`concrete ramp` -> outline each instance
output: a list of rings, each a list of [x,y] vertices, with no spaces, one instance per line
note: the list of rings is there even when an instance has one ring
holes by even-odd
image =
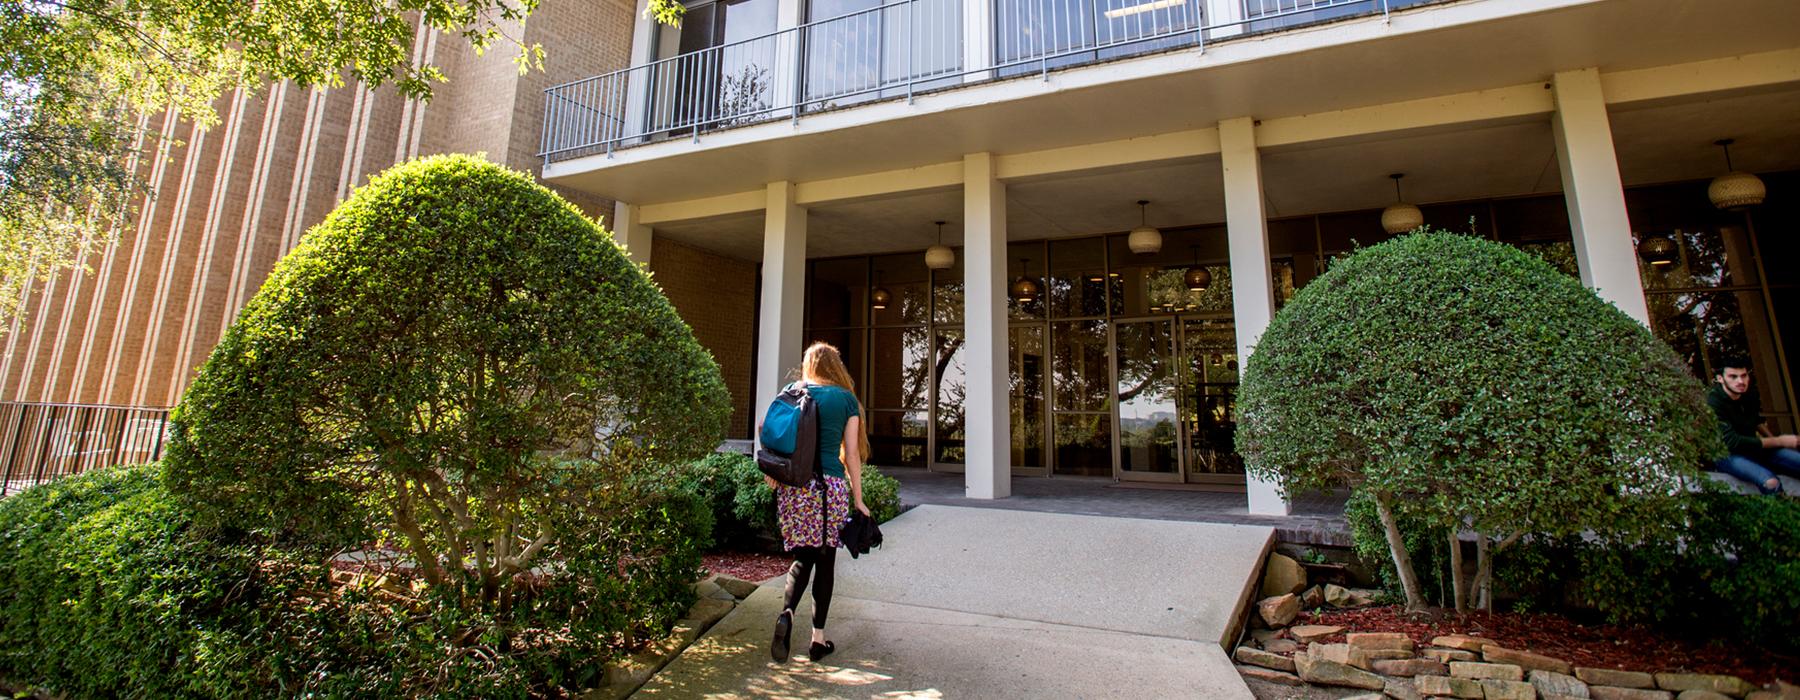
[[[643,687],[640,696],[689,698],[1145,698],[1251,698],[1222,647],[1239,609],[1248,603],[1263,556],[1272,543],[1272,528],[923,505],[883,526],[887,546],[858,560],[839,553],[838,578],[828,629],[838,651],[817,665],[805,659],[812,601],[804,600],[796,617],[793,660],[780,666],[769,661],[768,645],[781,600],[781,578],[766,584]]]

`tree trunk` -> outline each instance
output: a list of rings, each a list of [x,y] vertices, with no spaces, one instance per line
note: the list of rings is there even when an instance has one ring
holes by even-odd
[[[1390,507],[1391,495],[1379,492],[1376,496],[1376,506],[1385,531],[1390,553],[1401,581],[1408,610],[1423,610],[1426,605],[1421,595],[1419,581],[1410,561],[1410,557]]]
[[[1449,548],[1449,571],[1452,587],[1452,608],[1459,613],[1467,612],[1467,602],[1471,599],[1467,594],[1465,584],[1463,555],[1460,544],[1459,532],[1461,524],[1460,519],[1451,525],[1447,536]]]
[[[1480,609],[1492,613],[1492,550],[1490,550],[1488,537],[1484,534],[1478,534],[1477,543],[1477,572],[1476,579],[1478,583],[1476,593],[1478,597],[1477,605]]]

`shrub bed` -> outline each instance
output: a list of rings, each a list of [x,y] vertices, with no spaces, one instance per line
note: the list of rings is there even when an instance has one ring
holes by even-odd
[[[708,520],[703,503],[686,493],[668,489],[647,499],[656,505],[620,518],[616,526],[590,543],[580,566],[538,572],[525,586],[508,617],[465,608],[416,586],[404,571],[335,570],[327,563],[334,552],[203,529],[163,486],[156,466],[112,468],[60,480],[0,501],[0,543],[11,553],[0,564],[0,679],[19,687],[42,689],[73,698],[134,697],[260,698],[273,696],[497,698],[560,695],[597,684],[602,666],[641,640],[661,636],[692,602],[692,585]]]
[[[708,504],[714,520],[713,545],[719,547],[749,549],[767,548],[772,541],[778,548],[780,539],[773,494],[751,456],[735,453],[715,453],[693,463],[681,472],[679,488],[694,494]],[[885,522],[900,515],[899,482],[872,465],[865,465],[862,469],[864,500],[877,522]]]

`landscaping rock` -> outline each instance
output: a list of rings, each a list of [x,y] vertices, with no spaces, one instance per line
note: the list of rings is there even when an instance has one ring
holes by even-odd
[[[1366,693],[1347,696],[1337,699],[1340,700],[1385,700],[1385,695],[1382,693]]]
[[[1491,679],[1483,679],[1479,682],[1483,690],[1486,700],[1536,700],[1537,694],[1535,687],[1528,682]]]
[[[1256,644],[1265,648],[1268,642],[1281,638],[1284,630],[1257,629],[1259,630],[1250,630],[1249,635]]]
[[[1237,665],[1238,672],[1246,678],[1287,686],[1298,687],[1305,685],[1305,681],[1292,674],[1256,666]]]
[[[1593,686],[1607,686],[1631,689],[1651,689],[1656,687],[1655,678],[1649,673],[1585,667],[1576,667],[1574,675],[1579,679]]]
[[[1387,678],[1383,690],[1385,695],[1396,700],[1422,700],[1423,696],[1419,692],[1412,681],[1404,679]]]
[[[1316,684],[1379,690],[1385,687],[1385,681],[1378,675],[1333,661],[1305,656],[1296,656],[1295,660],[1299,677],[1307,682]]]
[[[1373,602],[1373,597],[1370,592],[1354,589],[1350,589],[1332,584],[1326,584],[1323,591],[1325,602],[1332,606],[1342,608],[1364,606]]]
[[[1445,663],[1430,659],[1417,658],[1401,660],[1372,660],[1372,670],[1383,675],[1390,676],[1410,677],[1420,675],[1447,675],[1450,671]]]
[[[1461,678],[1431,675],[1415,676],[1413,683],[1421,695],[1478,699],[1484,697],[1484,690],[1477,681]]]
[[[1294,672],[1296,668],[1294,662],[1291,658],[1270,652],[1249,647],[1238,647],[1232,656],[1237,662],[1287,672]]]
[[[1657,687],[1666,690],[1677,692],[1692,690],[1704,690],[1735,697],[1741,697],[1756,689],[1755,686],[1735,676],[1707,674],[1669,673],[1658,673],[1654,675]]]
[[[630,696],[651,677],[697,638],[701,630],[685,622],[676,624],[669,637],[653,642],[626,658],[609,663],[603,672],[601,686],[584,696],[588,700],[618,700]]]
[[[1309,643],[1319,641],[1329,636],[1342,632],[1344,628],[1340,626],[1306,625],[1300,625],[1288,628],[1288,634],[1294,639],[1302,643]]]
[[[1429,648],[1421,652],[1424,656],[1447,664],[1452,661],[1475,661],[1480,658],[1476,653],[1458,649],[1449,649]]]
[[[1260,618],[1271,627],[1284,627],[1292,622],[1299,613],[1299,598],[1291,593],[1264,599],[1258,603],[1258,610]]]
[[[1277,654],[1292,654],[1301,650],[1301,648],[1298,642],[1290,639],[1274,639],[1264,644],[1262,648],[1269,652]]]
[[[1594,685],[1590,683],[1590,697],[1594,700],[1673,700],[1673,693],[1663,690],[1624,688],[1600,685]]]
[[[1578,698],[1589,698],[1588,687],[1586,683],[1571,675],[1541,670],[1533,670],[1528,673],[1528,680],[1542,696],[1558,696]]]
[[[1731,700],[1731,696],[1709,690],[1692,689],[1682,691],[1676,695],[1676,700]]]
[[[1569,662],[1555,657],[1523,651],[1508,649],[1489,644],[1483,647],[1482,652],[1484,659],[1493,663],[1512,664],[1528,670],[1543,670],[1567,675],[1573,673],[1573,667]]]
[[[1746,695],[1746,700],[1800,700],[1800,686],[1793,685],[1777,679],[1774,690],[1757,690]]]
[[[694,586],[697,597],[703,599],[712,599],[728,601],[735,603],[737,598],[717,584],[713,578],[709,577],[698,582]]]
[[[1481,652],[1485,646],[1494,643],[1484,638],[1461,635],[1447,635],[1434,638],[1431,642],[1431,646],[1474,652]]]
[[[1313,643],[1308,647],[1306,656],[1313,658],[1325,660],[1348,665],[1365,670],[1373,670],[1371,662],[1363,652],[1344,643],[1327,644]]]
[[[1321,586],[1312,586],[1304,591],[1301,595],[1301,601],[1303,609],[1315,609],[1325,605],[1325,600]]]
[[[1524,677],[1523,669],[1517,666],[1501,664],[1474,662],[1452,662],[1448,664],[1451,676],[1475,680],[1490,679],[1513,681],[1521,681]]]
[[[749,597],[758,588],[758,584],[728,575],[721,574],[714,577],[714,581],[720,587],[738,599],[743,599]]]
[[[1413,651],[1414,643],[1408,636],[1402,633],[1352,633],[1347,636],[1347,643],[1354,647],[1369,651],[1403,651],[1409,654]]]
[[[1267,561],[1261,589],[1263,597],[1273,597],[1288,594],[1297,594],[1306,589],[1307,577],[1305,569],[1294,559],[1279,553],[1271,553]]]
[[[702,598],[696,602],[687,614],[685,620],[691,623],[701,631],[706,630],[728,613],[735,607],[735,603],[731,601],[712,598]]]
[[[1361,652],[1364,657],[1370,661],[1381,660],[1398,660],[1415,658],[1411,652],[1399,650],[1381,650],[1362,650]]]

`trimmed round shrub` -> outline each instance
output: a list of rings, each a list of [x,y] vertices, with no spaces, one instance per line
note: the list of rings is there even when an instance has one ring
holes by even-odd
[[[1504,244],[1447,232],[1419,232],[1354,252],[1308,285],[1273,319],[1245,366],[1239,401],[1238,445],[1252,474],[1280,482],[1289,493],[1352,484],[1382,509],[1488,539],[1498,551],[1528,532],[1555,535],[1674,526],[1685,479],[1720,449],[1700,385],[1674,353],[1640,324],[1535,256]],[[1391,551],[1396,563],[1407,559],[1403,551]]]
[[[216,348],[171,416],[171,441],[165,462],[170,488],[210,526],[241,527],[332,542],[382,541],[410,553],[422,578],[438,593],[473,609],[504,611],[523,575],[546,561],[560,561],[570,571],[586,570],[570,560],[589,546],[579,539],[614,529],[611,521],[644,506],[624,484],[661,464],[695,459],[716,446],[728,417],[729,401],[716,365],[645,272],[630,261],[598,224],[528,176],[473,157],[441,155],[396,166],[357,190],[281,261]]]

